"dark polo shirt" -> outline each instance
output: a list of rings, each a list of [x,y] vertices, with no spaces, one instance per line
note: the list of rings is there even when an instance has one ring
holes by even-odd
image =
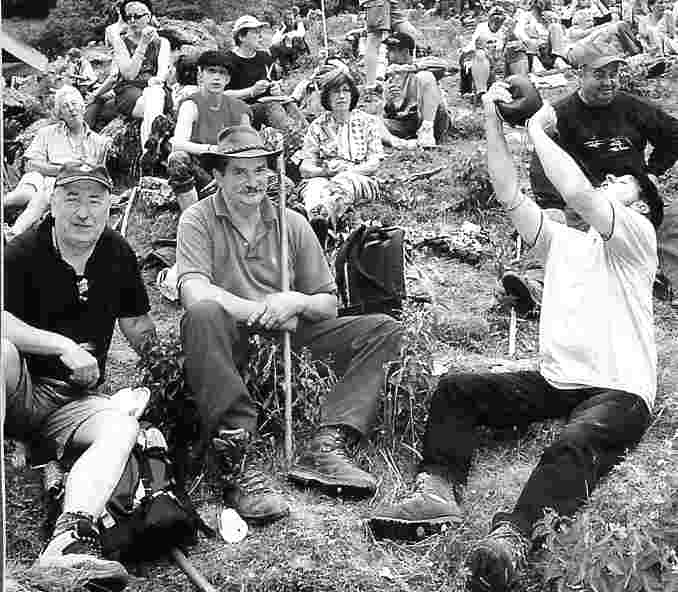
[[[100,368],[100,373],[103,381],[106,359],[116,319],[145,315],[150,309],[147,293],[141,277],[135,253],[122,236],[108,227],[104,230],[86,265],[84,277],[78,277],[74,269],[60,257],[55,248],[52,237],[53,220],[50,215],[37,229],[19,235],[4,248],[4,287],[5,309],[31,326],[66,336],[78,343],[91,342]],[[49,377],[66,380],[70,373],[57,357],[26,355],[31,375]],[[87,299],[79,296],[82,291]]]
[[[191,278],[200,277],[238,297],[259,302],[266,296],[280,291],[281,282],[280,253],[280,227],[278,213],[267,198],[261,204],[262,224],[253,243],[249,244],[232,221],[227,204],[220,189],[216,194],[193,205],[182,214],[179,224],[177,242],[178,285]],[[319,242],[309,223],[298,213],[288,209],[286,213],[287,219],[289,249],[290,289],[309,295],[320,293],[334,293],[336,289],[334,280]]]

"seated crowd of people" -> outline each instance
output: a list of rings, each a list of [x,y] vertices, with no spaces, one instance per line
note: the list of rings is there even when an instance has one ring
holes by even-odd
[[[197,405],[203,438],[223,478],[225,503],[245,519],[260,524],[286,518],[291,508],[272,475],[256,463],[258,409],[240,372],[248,360],[250,335],[290,331],[292,348],[307,348],[316,359],[331,357],[338,379],[322,402],[319,427],[300,448],[287,477],[297,485],[366,497],[377,492],[377,480],[356,461],[356,445],[368,437],[376,419],[388,363],[398,359],[404,338],[402,322],[383,314],[337,316],[337,286],[327,260],[328,239],[358,204],[376,201],[381,190],[375,176],[387,145],[394,149],[433,148],[445,141],[452,117],[436,74],[416,60],[417,32],[393,0],[366,0],[368,38],[364,85],[345,61],[325,55],[311,76],[286,95],[284,74],[295,56],[308,51],[298,10],[288,11],[269,51],[262,48],[263,21],[246,14],[233,22],[233,50],[204,50],[197,59],[195,76],[180,94],[171,92],[170,42],[158,34],[149,0],[126,0],[116,5],[118,21],[105,30],[114,58],[104,85],[91,92],[91,74],[79,52],[69,52],[67,67],[71,82],[55,92],[56,123],[41,128],[24,156],[27,170],[15,189],[3,196],[3,206],[27,207],[5,233],[2,357],[7,435],[40,445],[69,467],[62,512],[37,567],[74,569],[112,589],[123,589],[129,576],[122,563],[98,556],[97,521],[124,469],[140,425],[100,393],[115,323],[137,353],[158,340],[136,254],[128,242],[108,225],[114,187],[105,163],[111,140],[95,131],[82,90],[98,111],[109,96],[117,113],[139,121],[143,154],[153,152],[157,118],[173,110],[174,129],[165,171],[181,212],[170,286],[183,308],[180,329],[186,381]],[[512,14],[493,6],[461,55],[461,68],[483,104],[489,173],[496,198],[531,253],[533,276],[506,273],[503,286],[515,296],[520,313],[540,306],[540,366],[536,372],[444,373],[433,394],[415,483],[406,496],[374,509],[368,523],[379,536],[409,539],[463,521],[463,499],[480,426],[510,427],[553,418],[568,419],[556,440],[546,448],[511,511],[495,514],[488,535],[475,545],[465,560],[476,590],[508,591],[523,569],[547,509],[569,517],[584,504],[599,481],[639,442],[650,424],[658,384],[652,296],[658,269],[678,289],[678,200],[664,206],[657,179],[678,161],[678,120],[647,100],[619,91],[619,74],[626,57],[640,53],[668,54],[675,31],[668,11],[653,4],[638,30],[608,9],[602,0],[573,0],[557,18],[546,0],[533,0],[527,8]],[[514,101],[506,76],[562,67],[576,67],[579,88],[554,105],[545,102],[525,125],[534,150],[530,171],[534,199],[522,190],[498,105]],[[282,215],[271,201],[269,183],[281,153],[298,201]],[[281,291],[283,215],[288,236],[290,288]],[[377,77],[376,54],[382,44],[388,59],[383,82]]]

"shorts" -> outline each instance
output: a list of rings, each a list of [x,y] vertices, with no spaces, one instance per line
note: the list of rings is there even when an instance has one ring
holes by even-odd
[[[117,408],[106,395],[96,395],[78,396],[76,391],[69,389],[65,383],[63,388],[51,385],[31,376],[25,359],[22,359],[21,376],[15,392],[6,394],[6,417],[5,428],[8,436],[30,441],[42,452],[56,458],[61,459],[77,428],[90,418],[103,411],[117,411]]]
[[[115,89],[115,106],[118,113],[130,118],[138,100],[142,96],[146,86],[141,87],[131,84],[120,86]],[[171,94],[168,88],[164,87],[165,100],[163,112],[168,112],[172,110],[172,101]]]
[[[362,9],[366,11],[366,27],[368,32],[377,32],[392,31],[394,27],[406,21],[404,12],[401,9],[398,0],[368,0],[362,5]]]
[[[44,193],[50,197],[53,192],[56,179],[57,178],[45,176],[35,170],[24,174],[20,179],[17,185],[16,189],[28,189],[29,187],[40,193]]]

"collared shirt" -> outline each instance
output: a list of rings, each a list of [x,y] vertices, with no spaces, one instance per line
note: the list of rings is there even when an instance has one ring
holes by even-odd
[[[59,165],[78,160],[92,163],[101,164],[105,163],[106,154],[112,140],[93,131],[84,122],[81,141],[76,141],[65,122],[62,121],[40,128],[24,155],[25,160],[34,160]]]
[[[178,287],[188,279],[202,278],[234,295],[248,300],[259,301],[269,294],[280,292],[281,278],[279,214],[267,198],[261,204],[261,222],[253,242],[249,243],[234,223],[225,198],[220,189],[216,194],[193,205],[181,215],[177,236]],[[288,209],[286,213],[288,230],[290,289],[309,295],[320,293],[335,293],[336,286],[318,239],[308,222],[298,213]]]
[[[359,110],[355,109],[350,112],[348,122],[339,124],[331,112],[325,112],[320,115],[310,124],[305,137],[302,152],[302,158],[312,160],[318,164],[339,158],[357,164],[363,163],[374,157],[382,158],[384,153],[382,144],[375,117]]]
[[[52,231],[54,221],[50,215],[37,228],[21,234],[4,247],[4,299],[6,310],[34,327],[63,335],[78,343],[91,343],[100,368],[101,381],[104,377],[105,363],[116,319],[143,316],[150,308],[147,293],[140,273],[136,255],[124,238],[110,228],[105,228],[87,262],[83,276],[78,276],[73,268],[63,260],[54,246]],[[28,355],[30,374],[66,380],[70,373],[56,356]]]

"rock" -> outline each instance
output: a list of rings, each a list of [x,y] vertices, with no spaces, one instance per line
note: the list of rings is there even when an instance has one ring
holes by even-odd
[[[138,175],[138,166],[141,153],[140,128],[141,120],[117,117],[101,130],[101,134],[112,138],[112,143],[107,160],[107,165],[114,182],[129,185],[133,184]]]
[[[218,49],[218,43],[216,37],[208,31],[209,27],[205,24],[208,19],[199,23],[196,22],[160,17],[158,31],[159,35],[168,39],[172,49],[178,49],[185,45],[201,47],[214,50]]]

